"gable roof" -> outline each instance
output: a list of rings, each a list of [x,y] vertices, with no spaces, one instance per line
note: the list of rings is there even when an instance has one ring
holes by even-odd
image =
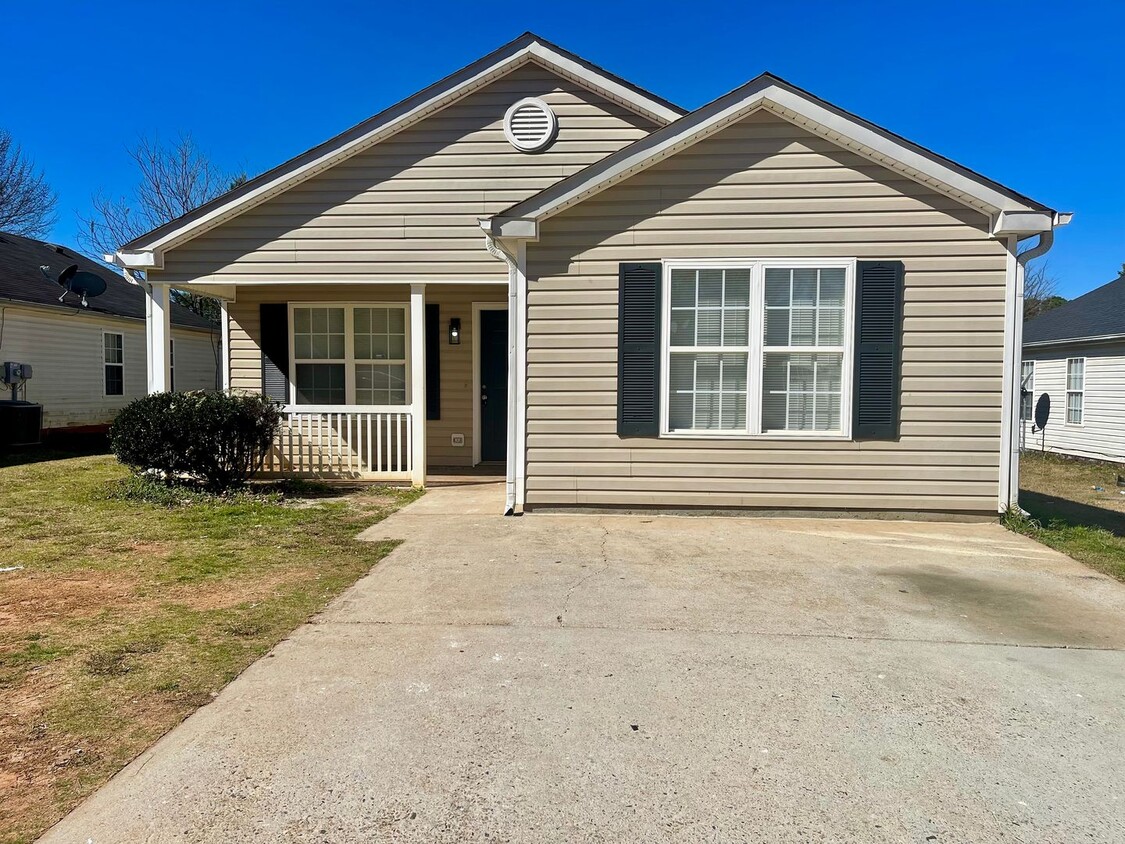
[[[0,298],[56,308],[68,312],[77,310],[145,320],[145,292],[104,266],[73,251],[60,246],[0,231]],[[58,302],[64,288],[45,276],[40,267],[49,266],[48,272],[54,279],[66,266],[77,264],[80,270],[96,274],[106,282],[106,292],[88,299],[88,307],[82,308],[76,295],[68,293],[63,302]],[[183,306],[173,303],[170,318],[172,325],[209,329],[216,328],[214,324]]]
[[[1115,337],[1125,337],[1125,272],[1120,277],[1042,315],[1024,324],[1023,335],[1024,345],[1037,345],[1070,341],[1093,341]]]
[[[492,218],[491,233],[504,236],[506,223],[517,223],[508,227],[516,237],[531,236],[528,221],[541,221],[668,157],[742,119],[753,112],[764,108],[795,124],[965,203],[995,218],[994,234],[1025,234],[1048,230],[1059,220],[1056,211],[902,137],[831,104],[771,74],[764,73],[744,85],[515,205]]]
[[[532,61],[601,95],[663,126],[683,116],[685,110],[559,47],[529,31],[482,58],[323,143],[270,170],[198,208],[119,247],[117,262],[141,269],[162,266],[161,252],[180,244],[368,148],[519,67]]]

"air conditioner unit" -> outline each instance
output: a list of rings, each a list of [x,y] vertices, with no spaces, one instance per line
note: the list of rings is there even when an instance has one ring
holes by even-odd
[[[43,405],[25,401],[0,400],[0,449],[14,446],[35,445],[41,443]]]

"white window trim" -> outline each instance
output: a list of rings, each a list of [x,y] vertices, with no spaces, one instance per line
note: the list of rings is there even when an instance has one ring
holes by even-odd
[[[662,259],[661,300],[661,356],[660,437],[671,439],[743,439],[789,441],[849,441],[852,437],[852,391],[854,359],[855,292],[856,258],[803,258],[687,259],[689,258]],[[845,308],[841,398],[841,431],[761,431],[761,398],[764,339],[764,273],[767,268],[841,268],[845,270]],[[750,314],[750,345],[746,347],[708,347],[703,351],[719,353],[748,353],[747,391],[747,426],[745,430],[670,430],[669,421],[670,334],[671,316],[670,271],[674,269],[740,269],[751,269]],[[772,352],[783,352],[794,347],[769,347]],[[676,347],[683,352],[697,347]],[[808,352],[810,347],[798,347],[797,351]]]
[[[111,331],[102,329],[101,334],[102,368],[103,397],[113,399],[123,398],[126,394],[125,375],[125,352],[124,333],[119,331]],[[110,363],[106,359],[106,352],[105,339],[107,335],[119,337],[121,342],[121,364]],[[107,366],[117,366],[121,369],[122,392],[118,394],[108,394],[108,386],[106,378],[106,370]]]
[[[288,308],[289,375],[288,377],[289,410],[311,412],[311,408],[326,407],[322,405],[298,405],[295,379],[298,360],[295,355],[295,329],[294,310],[298,308],[342,308],[345,312],[345,357],[325,359],[300,359],[301,363],[345,364],[345,403],[336,407],[363,411],[374,410],[393,412],[407,412],[412,405],[413,386],[411,372],[411,333],[410,306],[408,302],[365,301],[361,302],[315,302],[289,301]],[[405,356],[406,402],[401,405],[356,405],[355,400],[355,364],[392,363],[397,361],[377,361],[354,358],[354,312],[355,308],[396,308],[403,311],[405,330]]]
[[[1064,405],[1063,412],[1065,425],[1072,427],[1084,427],[1085,419],[1085,391],[1087,358],[1083,357],[1067,357],[1064,372]],[[1070,362],[1082,360],[1082,382],[1080,390],[1071,390],[1069,376]],[[1071,422],[1069,418],[1069,396],[1073,393],[1077,393],[1081,396],[1080,411],[1080,422]]]

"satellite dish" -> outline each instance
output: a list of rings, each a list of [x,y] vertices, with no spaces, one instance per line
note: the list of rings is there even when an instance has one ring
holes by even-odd
[[[62,302],[68,292],[72,292],[80,296],[82,307],[88,307],[87,299],[101,295],[107,288],[107,283],[100,275],[87,271],[80,271],[77,264],[73,264],[66,267],[54,280],[65,289],[57,301]],[[46,278],[51,279],[50,267],[45,265],[40,268]]]
[[[58,284],[65,287],[78,270],[78,266],[76,263],[65,268],[59,275],[57,279]]]
[[[1049,418],[1051,401],[1049,394],[1043,393],[1037,401],[1034,412],[1034,421],[1035,429],[1040,431],[1044,430]]]

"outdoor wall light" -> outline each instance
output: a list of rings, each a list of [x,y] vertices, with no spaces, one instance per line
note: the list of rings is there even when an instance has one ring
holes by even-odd
[[[461,345],[461,319],[456,317],[450,319],[448,339],[450,345]]]

